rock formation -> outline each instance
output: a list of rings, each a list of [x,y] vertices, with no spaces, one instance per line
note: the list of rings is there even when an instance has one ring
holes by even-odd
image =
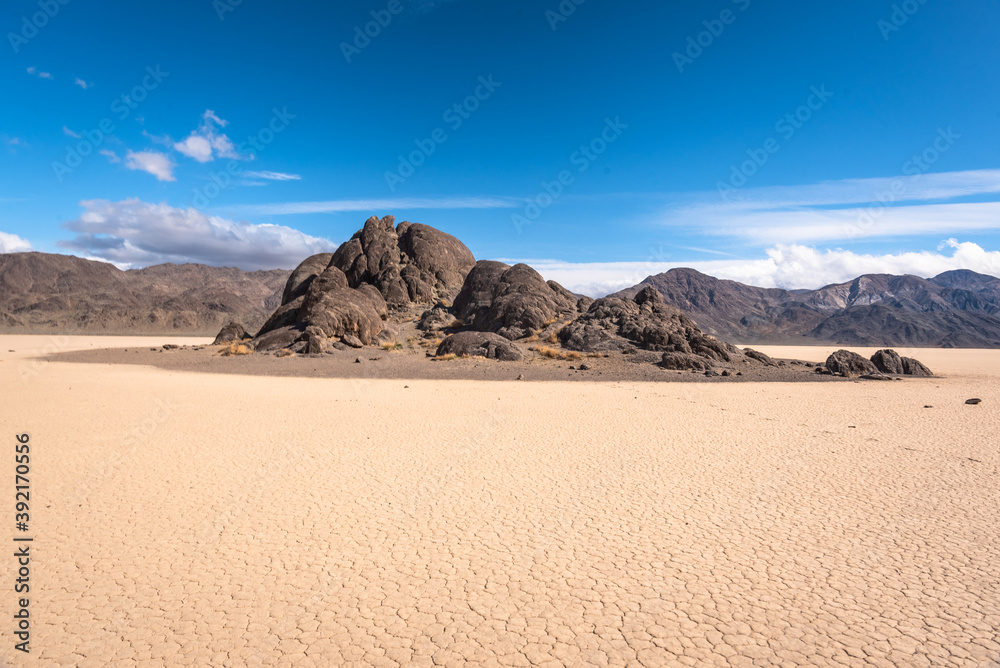
[[[319,254],[306,259],[290,275],[283,291],[281,304],[253,339],[257,351],[289,349],[295,352],[319,353],[328,349],[328,341],[354,347],[380,342],[380,336],[392,328],[386,324],[391,309],[404,309],[417,304],[452,298],[459,292],[467,274],[475,263],[472,253],[456,238],[428,226],[405,222],[395,227],[393,216],[380,219],[373,217],[334,253]]]
[[[450,355],[456,355],[460,357],[481,357],[503,361],[520,361],[524,358],[524,354],[518,346],[509,340],[497,334],[486,332],[464,331],[453,335],[444,340],[439,347],[436,354],[439,357]]]

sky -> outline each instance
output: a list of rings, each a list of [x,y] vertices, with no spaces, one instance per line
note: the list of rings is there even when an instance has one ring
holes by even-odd
[[[957,267],[1000,276],[1000,5],[994,0],[846,0],[836,3],[747,0],[615,3],[599,0],[347,0],[335,3],[258,0],[104,0],[6,0],[1,16],[0,72],[6,100],[0,113],[0,252],[44,251],[110,261],[124,268],[167,262],[195,262],[248,269],[292,268],[310,254],[333,250],[374,214],[429,224],[462,239],[478,259],[525,261],[574,290],[598,296],[678,265],[765,287],[814,288],[867,273],[910,273],[927,277]]]

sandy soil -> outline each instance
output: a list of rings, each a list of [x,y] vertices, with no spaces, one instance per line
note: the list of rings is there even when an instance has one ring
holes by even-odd
[[[168,341],[0,336],[1,430],[9,442],[5,477],[13,488],[13,434],[29,432],[32,445],[31,656],[13,651],[13,584],[1,586],[0,662],[37,666],[471,665],[612,666],[981,666],[1000,665],[1000,451],[1000,351],[921,351],[913,354],[944,377],[924,381],[791,383],[515,382],[276,377],[197,373],[138,365],[38,361],[55,352],[111,346],[148,348]],[[759,348],[770,354],[822,362],[828,350]],[[17,565],[12,556],[0,560],[0,578],[12,584]],[[7,539],[13,538],[13,489],[8,489]]]

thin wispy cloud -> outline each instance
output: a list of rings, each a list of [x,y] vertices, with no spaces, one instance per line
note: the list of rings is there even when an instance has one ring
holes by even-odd
[[[76,76],[74,84],[78,86],[85,90],[86,90],[93,85],[89,83],[82,79]]]
[[[38,78],[50,80],[54,80],[54,76],[48,72],[40,71],[35,67],[28,67],[27,70],[28,73],[38,77]]]
[[[319,201],[311,202],[292,202],[231,207],[226,209],[244,215],[287,215],[409,209],[482,209],[515,208],[523,206],[523,202],[510,198],[472,197],[458,197],[437,199],[425,198]]]
[[[103,149],[98,152],[107,158],[109,162],[114,163],[119,163],[121,160],[117,154],[113,150]]]
[[[63,126],[63,131],[65,135],[75,139],[81,139],[82,135],[73,131],[66,126]]]
[[[261,179],[273,181],[297,181],[302,179],[301,175],[269,171],[248,171],[243,173],[243,175],[251,179]]]
[[[695,195],[683,203],[668,209],[657,220],[667,226],[698,226],[705,234],[735,237],[762,244],[831,241],[937,234],[950,236],[958,233],[1000,229],[1000,202],[992,201],[1000,191],[1000,170],[978,170],[935,174],[919,174],[888,178],[852,179],[800,186],[747,189],[729,193],[725,202],[717,193]]]

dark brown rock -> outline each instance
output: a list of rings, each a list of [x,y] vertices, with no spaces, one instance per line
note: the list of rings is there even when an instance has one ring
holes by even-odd
[[[462,357],[481,357],[503,361],[520,361],[524,359],[524,354],[518,346],[507,339],[495,333],[467,331],[457,333],[445,339],[438,348],[436,355],[439,357],[452,354]]]
[[[777,363],[767,355],[761,352],[746,347],[743,351],[746,357],[766,365],[767,366],[777,366]]]
[[[829,356],[825,364],[826,368],[833,373],[848,377],[856,377],[866,375],[878,374],[878,368],[869,360],[864,358],[856,353],[845,350],[839,350]]]
[[[487,260],[483,260],[476,263],[467,275],[461,290],[454,300],[454,307],[455,315],[469,325],[473,325],[477,319],[486,315],[493,300],[493,293],[503,274],[511,268],[508,264]]]
[[[383,328],[383,322],[375,306],[365,294],[357,290],[344,287],[326,291],[318,291],[314,300],[308,296],[300,312],[300,321],[308,326],[317,326],[328,338],[336,339],[348,334],[355,336],[365,345],[370,345]]]
[[[704,371],[712,368],[712,364],[706,359],[693,354],[677,352],[667,352],[663,354],[660,366],[669,370],[689,370]]]
[[[213,342],[213,345],[227,344],[236,341],[242,341],[252,338],[246,331],[241,323],[234,321],[229,321],[223,327],[218,334]]]
[[[492,301],[486,314],[475,319],[475,330],[494,332],[508,339],[514,340],[526,337],[541,329],[560,315],[568,311],[575,312],[575,299],[569,298],[548,284],[537,271],[524,264],[518,264],[505,271],[500,277],[492,295]]]
[[[905,357],[901,358],[903,369],[903,373],[906,375],[921,377],[927,377],[934,376],[930,369],[916,359]]]
[[[289,277],[285,285],[281,302],[283,306],[297,298],[305,295],[312,281],[328,267],[333,257],[333,253],[323,253],[309,257],[298,266]]]
[[[878,350],[871,358],[871,361],[879,371],[886,374],[901,375],[905,373],[902,358],[894,350],[888,349]]]

